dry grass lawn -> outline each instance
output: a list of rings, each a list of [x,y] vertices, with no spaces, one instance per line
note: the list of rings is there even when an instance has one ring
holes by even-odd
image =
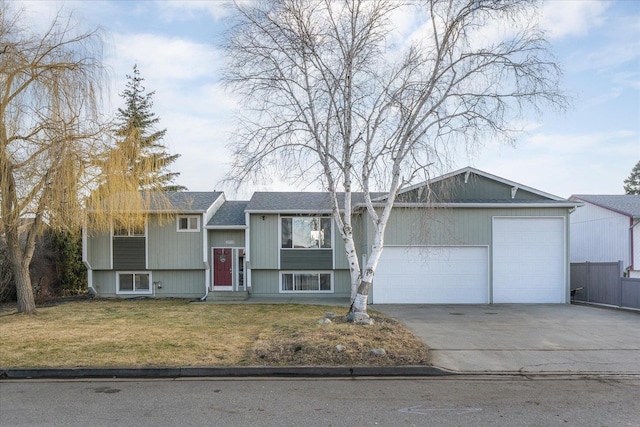
[[[370,313],[376,322],[371,326],[352,325],[344,320],[345,307],[303,305],[193,304],[180,300],[92,300],[40,307],[36,316],[19,315],[7,310],[0,314],[0,366],[5,368],[28,367],[126,367],[171,366],[322,366],[427,365],[429,360],[428,349],[400,324],[377,313]],[[316,323],[329,310],[337,314],[329,325]],[[379,356],[369,354],[372,348],[384,348],[387,354]],[[334,348],[339,343],[347,348],[341,353]]]

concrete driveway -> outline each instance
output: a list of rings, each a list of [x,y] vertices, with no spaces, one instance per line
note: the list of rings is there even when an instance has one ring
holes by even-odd
[[[505,373],[511,372],[604,373],[640,374],[640,312],[624,311],[597,307],[576,305],[546,305],[512,304],[490,305],[381,305],[370,305],[370,310],[376,310],[398,319],[431,348],[434,366],[460,372],[482,372]]]

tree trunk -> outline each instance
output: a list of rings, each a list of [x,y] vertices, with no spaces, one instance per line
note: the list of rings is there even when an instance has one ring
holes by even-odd
[[[29,270],[28,263],[25,263],[12,259],[13,268],[17,294],[17,308],[19,313],[32,314],[36,314],[36,309],[34,297]]]
[[[373,275],[373,270],[367,268],[365,271],[363,276],[358,285],[357,292],[355,297],[352,302],[347,319],[355,323],[364,324],[372,324],[373,320],[369,316],[367,312],[368,298],[372,283]]]

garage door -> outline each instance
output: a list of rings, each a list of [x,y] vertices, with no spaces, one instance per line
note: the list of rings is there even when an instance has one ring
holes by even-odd
[[[494,218],[493,225],[493,303],[564,303],[566,298],[565,289],[565,235],[563,218]]]
[[[379,304],[386,303],[488,303],[488,247],[385,247],[377,268],[372,289],[372,301]]]

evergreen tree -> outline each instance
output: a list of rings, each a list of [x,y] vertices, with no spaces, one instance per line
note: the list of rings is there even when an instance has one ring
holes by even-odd
[[[140,190],[152,190],[160,188],[165,191],[178,191],[187,190],[184,186],[175,184],[174,181],[180,174],[176,172],[170,172],[168,168],[181,155],[168,153],[167,148],[162,142],[167,130],[155,130],[155,126],[159,123],[159,119],[152,111],[153,102],[152,98],[156,91],[145,93],[144,80],[140,75],[137,65],[133,66],[133,75],[127,75],[128,82],[125,89],[120,95],[125,101],[125,108],[119,108],[116,115],[117,123],[116,136],[118,140],[116,150],[121,150],[121,156],[126,164],[122,165],[125,172],[130,174],[138,180]]]
[[[640,195],[640,161],[638,161],[632,170],[628,178],[624,180],[624,186],[625,194],[634,195]]]

